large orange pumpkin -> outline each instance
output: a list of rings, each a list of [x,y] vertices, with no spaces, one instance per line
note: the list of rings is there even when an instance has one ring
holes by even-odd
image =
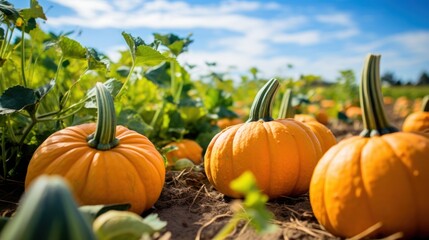
[[[429,129],[429,95],[422,100],[421,111],[418,111],[411,114],[407,116],[403,123],[402,130],[405,132],[427,132]]]
[[[429,238],[429,232],[429,168],[429,139],[417,134],[400,132],[389,125],[383,107],[379,69],[380,55],[369,55],[366,59],[362,76],[360,95],[361,104],[363,111],[363,120],[364,130],[360,136],[352,137],[342,141],[328,150],[319,162],[312,177],[310,188],[310,199],[313,211],[317,219],[329,232],[342,237],[352,237],[369,229],[373,229],[371,237],[385,237],[399,232],[406,238]]]
[[[29,164],[25,184],[27,188],[33,180],[43,174],[63,176],[70,184],[79,203],[87,205],[100,204],[131,203],[131,210],[139,214],[153,205],[160,195],[165,180],[165,169],[163,158],[149,139],[136,132],[115,124],[115,115],[113,99],[103,84],[97,82],[96,89],[98,112],[97,124],[91,123],[69,127],[54,133],[41,144],[35,152]]]
[[[308,191],[309,183],[314,167],[321,156],[321,147],[314,133],[304,124],[293,119],[285,119],[273,120],[271,115],[272,102],[280,83],[275,79],[271,79],[258,93],[252,106],[249,120],[245,123],[232,126],[218,133],[211,141],[207,149],[204,160],[205,171],[209,181],[220,192],[231,197],[241,197],[241,195],[230,188],[230,182],[246,171],[251,171],[255,176],[259,188],[271,198],[287,195],[299,195]]]
[[[284,94],[280,108],[278,118],[281,119],[292,118],[298,121],[300,121],[307,125],[312,131],[315,135],[319,141],[320,145],[321,145],[322,153],[324,153],[331,147],[337,143],[337,141],[332,131],[323,124],[317,121],[313,118],[314,120],[304,118],[296,117],[303,114],[294,114],[294,110],[292,106],[292,99],[293,95],[291,89],[287,89]]]
[[[200,164],[202,161],[203,156],[202,155],[203,150],[202,148],[196,141],[188,139],[182,139],[182,140],[170,143],[165,146],[167,147],[174,146],[178,148],[167,153],[166,152],[166,157],[169,165],[174,165],[175,162],[180,159],[185,158],[189,159],[190,160],[195,164]]]

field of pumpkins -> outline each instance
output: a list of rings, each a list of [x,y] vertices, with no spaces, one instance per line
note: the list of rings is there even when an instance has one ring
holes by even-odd
[[[380,77],[381,56],[376,54],[362,55],[362,71],[357,81],[351,71],[343,72],[337,83],[328,85],[316,84],[312,75],[298,79],[274,76],[270,79],[250,78],[244,75],[240,80],[224,78],[216,73],[195,80],[177,58],[192,42],[190,36],[182,38],[173,34],[154,34],[154,41],[148,44],[139,37],[121,32],[128,49],[122,52],[119,61],[113,61],[94,49],[84,47],[66,34],[47,33],[38,27],[36,20],[47,18],[37,1],[33,1],[29,9],[16,9],[6,1],[0,8],[5,35],[2,39],[0,69],[2,80],[0,86],[0,239],[283,239],[402,239],[429,238],[429,87],[408,87],[395,88],[382,85]]]

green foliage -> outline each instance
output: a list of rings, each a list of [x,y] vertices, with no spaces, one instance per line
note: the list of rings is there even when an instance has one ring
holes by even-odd
[[[256,180],[254,176],[251,172],[247,171],[236,179],[232,181],[230,185],[232,189],[244,195],[244,201],[238,204],[241,204],[233,209],[235,209],[233,217],[228,224],[224,226],[214,239],[225,239],[234,229],[241,220],[248,221],[253,228],[260,234],[272,232],[277,230],[277,226],[271,223],[273,215],[270,211],[266,209],[266,203],[269,197],[260,192],[260,191],[256,184]]]

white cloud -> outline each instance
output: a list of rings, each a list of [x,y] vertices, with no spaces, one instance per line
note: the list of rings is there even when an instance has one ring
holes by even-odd
[[[354,24],[350,15],[349,14],[341,13],[335,13],[333,14],[319,15],[315,16],[316,20],[320,22],[321,23],[328,24],[332,24],[350,27],[350,26],[354,26]]]
[[[208,35],[214,30],[226,31],[227,35],[210,39],[206,44],[211,50],[194,49],[180,56],[180,61],[204,66],[206,62],[217,62],[221,70],[228,70],[232,65],[237,66],[236,71],[245,72],[251,67],[256,67],[269,76],[275,75],[289,63],[293,64],[294,68],[287,71],[296,76],[302,74],[318,74],[332,80],[336,79],[339,70],[353,69],[359,77],[364,56],[369,52],[383,53],[382,69],[400,69],[428,62],[429,50],[429,31],[411,32],[367,40],[373,33],[362,34],[354,16],[344,11],[340,11],[314,15],[289,11],[288,15],[279,10],[288,6],[272,2],[237,0],[224,1],[219,3],[191,4],[183,0],[90,0],[50,0],[71,9],[74,13],[67,16],[50,17],[46,24],[52,27],[61,27],[66,25],[97,29],[114,28],[123,30],[138,29],[176,29],[193,31],[194,29],[205,30]],[[338,44],[337,51],[317,56],[304,56],[296,53],[284,55],[284,47],[295,48],[317,46],[321,44]],[[119,46],[108,48],[107,55],[114,56]],[[261,11],[266,11],[261,18]],[[354,43],[347,43],[350,39]]]
[[[321,40],[321,35],[320,31],[314,30],[310,30],[312,31],[307,31],[295,33],[289,33],[279,34],[272,37],[273,42],[278,43],[295,43],[301,45],[309,45],[319,43]]]

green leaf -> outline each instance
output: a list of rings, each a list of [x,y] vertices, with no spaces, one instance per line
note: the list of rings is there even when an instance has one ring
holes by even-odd
[[[110,210],[115,210],[124,211],[128,210],[131,206],[131,204],[127,203],[122,203],[124,204],[119,204],[99,205],[86,205],[79,207],[79,211],[91,221],[89,222],[93,222],[97,217],[106,212]]]
[[[7,1],[2,0],[1,2],[0,0],[0,10],[1,14],[0,19],[2,21],[12,21],[14,24],[16,21],[19,17],[19,12],[15,9],[13,4],[12,4]]]
[[[31,18],[35,19],[36,18],[40,18],[46,20],[47,20],[46,16],[43,10],[42,5],[41,7],[37,0],[31,0],[30,3],[30,8],[21,9],[20,12],[22,17],[27,21],[31,19]]]
[[[166,34],[164,35],[156,33],[155,32],[154,37],[155,39],[160,41],[162,45],[166,46],[175,56],[177,56],[181,53],[187,50],[187,47],[194,41],[189,38],[193,35],[189,34],[186,38],[181,38],[174,34]]]
[[[28,106],[35,104],[37,99],[34,90],[32,89],[21,86],[18,85],[7,89],[0,98],[0,115],[8,114],[19,111],[23,109]]]
[[[61,36],[59,41],[57,43],[62,52],[63,56],[66,58],[81,59],[85,59],[86,57],[87,50],[78,42],[65,36]]]
[[[256,180],[254,176],[250,171],[246,171],[241,175],[230,183],[230,188],[244,195],[243,212],[238,212],[237,214],[242,215],[244,219],[250,219],[250,223],[258,233],[262,233],[271,232],[277,229],[276,225],[269,223],[273,217],[273,215],[266,207],[266,203],[268,200],[268,196],[260,192],[259,188],[257,187]]]
[[[34,90],[36,98],[40,101],[55,85],[55,80],[51,80],[49,83]]]
[[[170,64],[169,62],[165,62],[159,65],[148,69],[144,75],[147,79],[159,86],[162,87],[166,88],[170,87],[171,82],[171,78],[169,73],[168,71],[170,68]]]
[[[153,130],[153,127],[146,123],[142,117],[133,109],[123,109],[119,114],[117,121],[117,125],[122,125],[141,134],[148,136]]]
[[[196,100],[189,98],[182,98],[180,101],[178,108],[182,118],[183,119],[187,122],[196,122],[199,118],[203,117],[204,113],[203,104],[201,100]]]
[[[165,228],[167,224],[167,222],[159,219],[158,214],[154,213],[152,213],[145,217],[142,222],[149,226],[152,230],[153,232],[149,234],[151,234],[157,232],[159,232]]]
[[[239,117],[234,111],[230,110],[224,106],[219,106],[221,107],[215,108],[215,113],[217,114],[218,118],[237,118]]]
[[[107,69],[107,65],[101,60],[98,53],[95,49],[91,48],[90,48],[88,49],[87,50],[86,57],[88,61],[88,69],[91,70],[105,70]]]
[[[103,83],[103,84],[112,95],[114,97],[117,95],[121,88],[123,84],[123,83],[114,78],[112,78]],[[95,95],[96,97],[96,91],[95,87],[94,87],[89,90],[88,91],[86,95],[88,99],[88,100],[85,104],[85,108],[97,108],[96,100]]]
[[[168,112],[169,120],[170,118],[169,127],[171,129],[185,129],[185,124],[180,114],[180,113],[175,110],[172,110]]]
[[[131,67],[125,66],[119,66],[121,67],[117,68],[116,72],[120,75],[119,76],[123,77],[127,77],[129,74],[131,69],[129,68]]]
[[[131,53],[132,59],[135,60],[138,55],[138,50],[137,50],[139,46],[145,46],[149,47],[153,49],[157,49],[159,44],[159,41],[157,40],[149,44],[147,44],[139,37],[134,37],[130,34],[123,32],[122,31],[122,35],[128,46]]]
[[[246,171],[237,178],[230,183],[230,186],[233,190],[245,195],[250,193],[254,191],[258,191],[258,189],[256,185],[256,179],[253,174],[249,171]]]
[[[158,51],[149,46],[148,46],[141,45],[136,48],[135,54],[135,58],[136,64],[140,64],[150,66],[154,66],[159,64],[163,62],[164,61],[170,60],[171,59],[163,55]]]

